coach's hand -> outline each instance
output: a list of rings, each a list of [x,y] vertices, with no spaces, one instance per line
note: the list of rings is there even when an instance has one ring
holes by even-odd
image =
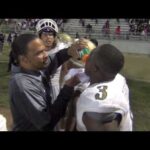
[[[69,55],[76,59],[80,58],[79,51],[83,50],[82,49],[87,47],[88,46],[86,41],[84,40],[86,39],[80,39],[80,40],[72,44],[71,47],[68,48],[68,55]]]
[[[66,85],[70,87],[73,87],[80,83],[80,81],[78,77],[77,76],[73,76],[73,77],[66,81],[65,84]]]

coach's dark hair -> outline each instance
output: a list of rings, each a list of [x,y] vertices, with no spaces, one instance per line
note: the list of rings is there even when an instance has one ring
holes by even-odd
[[[103,44],[103,45],[96,48],[95,51],[95,64],[101,71],[110,76],[113,77],[118,73],[119,73],[122,68],[123,68],[124,62],[124,57],[122,53],[114,46],[110,44]]]
[[[12,54],[11,54],[16,64],[19,64],[19,59],[18,61],[19,55],[24,55],[26,54],[28,49],[27,47],[29,43],[30,42],[35,39],[39,37],[38,36],[33,34],[23,34],[19,36],[13,41],[13,42],[11,46],[11,48]]]

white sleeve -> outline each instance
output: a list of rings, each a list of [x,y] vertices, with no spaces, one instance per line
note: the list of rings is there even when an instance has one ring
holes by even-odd
[[[7,129],[6,122],[6,118],[2,115],[0,115],[0,131],[9,131]]]

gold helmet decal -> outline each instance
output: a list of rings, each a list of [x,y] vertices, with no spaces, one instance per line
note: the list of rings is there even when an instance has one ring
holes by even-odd
[[[66,43],[71,43],[72,45],[73,41],[73,38],[69,35],[65,33],[60,33],[58,36],[61,42]]]

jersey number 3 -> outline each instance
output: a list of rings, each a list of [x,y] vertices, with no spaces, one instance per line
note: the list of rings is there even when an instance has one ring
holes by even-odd
[[[107,97],[107,93],[106,89],[107,91],[107,86],[99,86],[97,87],[99,91],[99,93],[96,93],[95,98],[97,100],[103,100]]]

